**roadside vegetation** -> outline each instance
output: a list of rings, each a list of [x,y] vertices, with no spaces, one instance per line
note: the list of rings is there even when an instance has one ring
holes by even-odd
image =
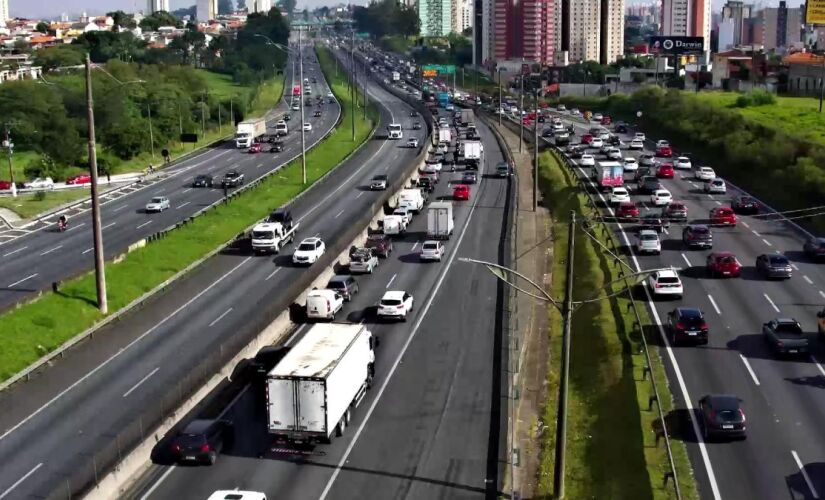
[[[350,100],[344,72],[336,76],[331,53],[319,48],[318,58],[335,95],[342,107],[341,124],[323,142],[307,153],[307,186],[301,184],[300,157],[252,189],[155,241],[129,254],[119,263],[106,263],[109,308],[114,313],[219,246],[232,240],[245,228],[293,198],[336,166],[369,137],[379,117],[378,108],[370,107],[368,120],[356,107],[356,141],[352,140],[350,124]],[[45,293],[38,299],[8,312],[0,317],[3,327],[0,332],[0,380],[6,379],[104,318],[95,307],[96,300],[94,274],[90,273],[63,284],[59,293]]]
[[[660,428],[656,404],[648,411],[649,396],[653,393],[650,380],[642,375],[646,360],[642,352],[641,339],[627,295],[622,294],[615,298],[586,304],[573,313],[568,410],[566,493],[567,498],[653,499],[676,498],[672,482],[664,487],[662,478],[670,469],[663,439],[657,443],[655,430]],[[543,153],[540,158],[539,184],[543,199],[553,217],[553,277],[551,295],[562,299],[565,289],[569,211],[574,210],[579,217],[592,215],[573,176],[552,153]],[[548,378],[548,396],[542,418],[544,426],[541,435],[541,461],[538,480],[540,498],[552,498],[562,329],[561,314],[553,307],[549,307],[551,360]],[[582,300],[619,291],[624,286],[620,281],[611,289],[604,286],[619,277],[617,263],[579,229],[576,234],[574,262],[574,300]],[[684,443],[671,440],[682,496],[687,499],[698,498],[690,464]],[[673,407],[664,368],[657,352],[653,348],[650,355],[665,416]],[[652,324],[645,308],[641,307],[640,314],[644,326]],[[606,240],[599,229],[590,230],[606,245]]]
[[[664,138],[677,146],[677,150],[692,152],[695,159],[694,163],[709,164],[723,177],[740,186],[779,210],[792,210],[820,206],[825,198],[825,130],[825,120],[818,112],[818,101],[811,98],[776,97],[774,101],[758,92],[746,94],[694,93],[649,87],[630,95],[614,95],[604,99],[561,99],[566,103],[588,109],[597,109],[636,123],[654,139]],[[819,218],[797,220],[820,230],[825,229],[825,221]],[[642,118],[635,117],[638,111],[642,112]]]

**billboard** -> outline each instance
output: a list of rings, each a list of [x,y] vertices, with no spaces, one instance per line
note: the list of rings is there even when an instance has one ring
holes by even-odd
[[[825,0],[807,0],[805,14],[805,24],[825,24]]]
[[[704,41],[704,37],[670,36],[653,36],[649,38],[650,53],[678,54],[693,53],[700,53],[705,51]]]

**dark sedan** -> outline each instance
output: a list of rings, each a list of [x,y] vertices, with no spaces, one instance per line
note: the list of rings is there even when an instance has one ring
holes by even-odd
[[[648,177],[643,177],[639,183],[639,194],[652,194],[658,190],[663,189],[663,184],[655,177],[650,176]]]
[[[284,146],[283,142],[278,141],[280,142],[277,142],[273,143],[269,150],[270,153],[275,153],[282,152],[284,148]]]
[[[736,213],[743,214],[755,214],[759,213],[760,205],[756,200],[748,196],[738,196],[732,200],[731,207]]]
[[[465,184],[475,184],[477,181],[477,176],[476,172],[472,171],[465,171],[462,177],[462,183]]]
[[[639,221],[640,229],[649,229],[661,234],[665,228],[669,228],[670,224],[668,219],[662,217],[662,215],[657,213],[647,213],[641,217]]]
[[[804,252],[808,257],[819,260],[820,259],[825,259],[825,238],[818,237],[820,238],[812,238],[806,241],[803,247]]]
[[[202,174],[196,176],[193,181],[192,187],[206,187],[210,188],[213,187],[214,181],[211,175]]]
[[[788,258],[780,254],[762,254],[757,257],[756,262],[756,270],[767,279],[790,279],[792,275],[792,268]]]
[[[193,420],[173,439],[171,450],[177,462],[190,462],[214,465],[218,455],[231,440],[232,424],[224,420]]]
[[[746,419],[745,414],[741,407],[741,401],[738,397],[731,395],[706,395],[699,400],[699,410],[701,417],[702,427],[704,438],[708,440],[717,437],[746,438]]]

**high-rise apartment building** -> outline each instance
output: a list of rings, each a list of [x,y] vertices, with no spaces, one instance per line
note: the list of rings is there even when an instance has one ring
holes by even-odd
[[[747,26],[747,19],[752,17],[753,7],[741,1],[735,0],[730,0],[722,7],[722,22],[728,19],[732,20],[732,46],[738,46],[743,44],[743,35]],[[721,51],[725,49],[720,41],[719,47]],[[731,26],[729,22],[727,26]]]
[[[452,31],[453,25],[453,2],[450,0],[419,0],[418,5],[418,11],[420,23],[420,34],[424,37],[441,37],[446,36]]]
[[[459,0],[461,8],[460,11],[460,18],[457,32],[463,32],[468,29],[473,27],[474,14],[473,10],[474,6],[474,0]]]
[[[506,60],[521,59],[527,62],[537,62],[543,64],[550,64],[554,62],[556,30],[555,31],[556,4],[555,0],[494,0],[493,24],[494,28],[493,41],[493,55],[496,60]]]
[[[625,9],[624,0],[601,0],[600,4],[599,49],[599,62],[602,64],[609,64],[615,61],[624,54],[624,23],[625,19],[624,14]]]
[[[601,22],[600,11],[601,0],[571,0],[565,5],[569,5],[568,13],[564,14],[567,18],[569,37],[567,41],[568,51],[568,60],[572,63],[583,61],[598,61],[600,57],[600,26]]]
[[[764,23],[762,27],[762,42],[766,50],[782,49],[801,42],[801,34],[803,19],[802,8],[788,8],[785,1],[780,1],[778,7],[774,8],[765,8],[762,12]]]
[[[197,0],[196,9],[196,20],[202,23],[206,23],[216,18],[218,13],[218,0]]]
[[[0,0],[0,27],[4,27],[6,22],[10,19],[9,9],[8,4],[8,0]]]
[[[692,36],[704,38],[706,52],[705,59],[709,59],[711,23],[711,0],[663,0],[662,7],[662,21],[661,34],[665,36]]]
[[[169,0],[148,0],[147,5],[147,13],[149,14],[160,11],[164,11],[169,12]],[[0,0],[1,2],[6,0]]]
[[[246,4],[248,13],[261,13],[266,14],[271,10],[272,6],[272,0],[246,0]]]

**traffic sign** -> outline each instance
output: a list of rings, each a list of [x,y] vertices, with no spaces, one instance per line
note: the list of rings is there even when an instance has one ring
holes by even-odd
[[[455,65],[446,65],[432,64],[422,65],[422,70],[425,72],[430,71],[434,71],[440,74],[455,74],[456,70]]]

